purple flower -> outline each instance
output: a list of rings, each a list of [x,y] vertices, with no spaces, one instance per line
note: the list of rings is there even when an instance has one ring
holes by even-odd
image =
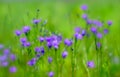
[[[17,70],[18,69],[14,66],[13,66],[9,68],[9,70],[11,73],[15,73]]]
[[[36,47],[35,50],[37,52],[41,52],[41,51],[40,47]]]
[[[0,45],[0,49],[4,48],[4,47],[1,43]]]
[[[9,49],[5,49],[4,51],[4,55],[9,55],[10,54],[10,50]]]
[[[92,20],[88,20],[90,19],[86,20],[87,24],[92,24]]]
[[[53,57],[48,57],[48,62],[51,63],[53,59],[51,58]]]
[[[92,27],[90,28],[91,32],[96,33],[97,33],[97,28],[96,27]]]
[[[20,42],[23,43],[27,42],[27,38],[20,38]]]
[[[16,30],[15,32],[16,36],[20,36],[21,35],[21,31],[20,30]]]
[[[0,63],[2,61],[6,61],[7,60],[7,56],[5,55],[1,55],[0,58]]]
[[[45,40],[44,37],[39,37],[39,41],[42,42]]]
[[[103,26],[102,22],[98,21],[99,20],[95,20],[94,19],[93,24],[99,27],[102,27]]]
[[[97,48],[100,48],[101,47],[101,43],[99,42],[97,42],[96,46],[97,44]]]
[[[82,34],[78,34],[76,37],[76,38],[81,40],[83,38]]]
[[[107,23],[110,27],[112,25],[112,21],[108,21]]]
[[[14,54],[10,54],[10,59],[13,61],[15,61],[16,57]]]
[[[82,36],[85,36],[86,32],[86,30],[82,30]]]
[[[104,34],[107,34],[109,32],[108,29],[104,29],[103,33],[104,31]]]
[[[87,10],[88,8],[88,6],[84,4],[84,5],[81,6],[82,11],[83,10]]]
[[[1,65],[5,67],[8,66],[9,63],[7,61],[3,61],[2,63],[1,61]]]
[[[32,66],[36,64],[36,60],[38,59],[34,58],[31,60],[27,62],[29,63],[26,63],[30,66]]]
[[[47,42],[51,42],[51,37],[47,37],[45,38]]]
[[[24,26],[23,29],[22,29],[25,34],[29,32],[30,30],[30,26]]]
[[[82,18],[86,20],[88,18],[87,14],[82,14]]]
[[[48,73],[48,75],[49,77],[53,77],[54,75],[54,71],[53,73],[52,71]]]
[[[40,50],[43,55],[45,51],[43,46],[41,46],[40,49]]]
[[[26,42],[22,44],[24,47],[27,47],[31,46],[30,42]]]
[[[66,57],[68,54],[67,50],[66,52],[65,50],[62,54],[62,57],[65,58],[66,58]]]
[[[62,35],[58,35],[57,38],[58,42],[61,42],[62,40]]]
[[[97,38],[101,39],[102,38],[102,34],[100,33],[98,33],[96,34]]]
[[[72,45],[72,40],[66,39],[65,38],[64,43],[65,45],[70,46]]]
[[[80,29],[81,31],[80,27],[76,27],[75,30],[76,33],[80,33]]]
[[[95,66],[93,61],[89,61],[88,60],[87,65],[89,68],[94,68]]]
[[[52,43],[51,42],[47,42],[48,49],[49,48],[53,47],[52,46]]]
[[[37,58],[40,58],[41,55],[38,53],[36,55]]]
[[[33,22],[34,24],[38,24],[41,20],[37,19],[34,19]]]
[[[52,42],[52,46],[56,49],[58,49],[59,44],[57,40],[55,40]]]

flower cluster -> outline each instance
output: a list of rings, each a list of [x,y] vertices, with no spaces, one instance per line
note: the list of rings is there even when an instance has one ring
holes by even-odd
[[[8,67],[9,68],[9,72],[14,73],[18,70],[17,69],[16,66],[11,66],[11,64],[12,64],[16,61],[16,57],[15,54],[11,53],[10,50],[10,49],[3,48],[5,47],[1,44],[0,45],[0,51],[3,51],[1,52],[0,53],[1,53],[0,56],[0,67]]]

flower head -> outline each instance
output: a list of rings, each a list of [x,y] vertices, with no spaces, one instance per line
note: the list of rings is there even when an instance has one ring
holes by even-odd
[[[10,54],[10,59],[13,61],[15,61],[16,57],[14,54]]]
[[[68,54],[67,50],[66,52],[65,50],[62,54],[62,57],[65,58],[66,58],[66,57]]]
[[[94,20],[93,23],[95,25],[98,27],[102,27],[103,26],[102,22],[98,21],[99,20]]]
[[[112,21],[108,21],[107,23],[110,27],[112,25]]]
[[[27,42],[27,38],[20,38],[20,42],[23,43]]]
[[[48,75],[49,77],[53,77],[54,75],[54,71],[53,73],[52,71],[48,73]]]
[[[27,62],[29,63],[26,63],[30,66],[32,66],[36,64],[36,60],[38,59],[34,58],[31,60]]]
[[[83,10],[87,10],[88,8],[88,6],[84,4],[84,5],[81,6],[82,11]]]
[[[99,48],[101,47],[101,43],[99,42],[98,41],[96,45],[98,49]]]
[[[82,18],[86,20],[88,18],[87,14],[82,14]]]
[[[24,26],[23,29],[22,29],[25,34],[29,32],[30,30],[30,26]]]
[[[16,36],[20,36],[21,35],[21,31],[20,30],[16,30],[15,32]]]
[[[86,30],[82,30],[82,34],[81,32],[82,36],[85,36],[86,32]]]
[[[104,34],[108,34],[109,30],[107,29],[105,29],[103,30]]]
[[[101,39],[102,38],[102,34],[100,33],[98,33],[96,34],[97,38]]]
[[[72,45],[72,40],[66,39],[65,38],[64,43],[65,45],[70,46]]]
[[[76,33],[80,33],[81,28],[80,27],[76,27],[75,30]]]
[[[97,28],[96,27],[92,27],[90,28],[91,32],[96,33],[97,33]]]
[[[4,47],[1,43],[0,45],[0,49],[4,48]]]
[[[93,61],[89,61],[88,60],[87,65],[89,68],[94,68],[95,66]]]
[[[48,57],[48,62],[51,63],[53,59],[51,58],[53,57]]]
[[[37,19],[34,19],[33,22],[34,24],[38,24],[41,20]]]
[[[13,66],[9,68],[9,70],[11,73],[15,73],[17,70],[18,69],[14,66]]]
[[[46,39],[43,37],[39,37],[39,41],[42,42]]]

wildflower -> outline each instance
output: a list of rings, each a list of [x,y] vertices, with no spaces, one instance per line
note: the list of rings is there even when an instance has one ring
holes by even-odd
[[[7,56],[5,55],[0,55],[0,61],[2,62],[7,60]]]
[[[84,5],[81,6],[82,11],[83,10],[87,10],[88,8],[88,6],[84,4]]]
[[[53,57],[48,57],[48,62],[51,63],[53,59],[51,58]]]
[[[80,41],[83,37],[82,34],[77,34],[75,35],[76,39],[80,39]]]
[[[3,61],[2,63],[1,61],[1,65],[5,67],[8,66],[9,63],[7,61]]]
[[[42,42],[44,41],[44,37],[39,37],[39,41]]]
[[[96,33],[97,33],[97,28],[96,27],[92,27],[90,28],[91,32]]]
[[[72,45],[72,40],[66,39],[65,38],[64,43],[65,45],[70,46]]]
[[[49,77],[53,77],[54,75],[54,71],[53,73],[52,71],[48,73],[48,75]]]
[[[92,25],[92,20],[87,19],[86,22],[86,23],[90,25],[91,23]]]
[[[34,19],[33,22],[34,24],[38,24],[41,20],[37,19]]]
[[[96,34],[97,38],[101,39],[102,38],[102,34],[100,33],[98,33]]]
[[[40,47],[40,51],[43,55],[45,51],[43,46]]]
[[[10,59],[13,61],[15,61],[16,57],[14,54],[10,54]]]
[[[86,30],[82,30],[82,34],[81,32],[82,36],[85,36],[86,32]]]
[[[104,31],[104,34],[107,34],[109,32],[108,29],[104,29],[103,33]]]
[[[93,23],[95,25],[98,27],[102,27],[103,26],[102,22],[98,21],[99,20],[94,20]]]
[[[4,47],[1,43],[0,45],[0,49],[4,48]]]
[[[58,49],[59,44],[57,40],[55,40],[52,42],[52,46],[56,49]]]
[[[107,23],[110,27],[112,25],[112,21],[108,21]]]
[[[36,64],[36,60],[38,59],[34,58],[31,60],[27,62],[29,63],[26,63],[30,66],[32,66]]]
[[[4,55],[9,55],[10,54],[10,50],[8,49],[4,49],[3,53],[4,51]]]
[[[23,32],[26,34],[30,31],[30,27],[28,26],[24,26],[23,28]]]
[[[9,68],[9,70],[11,73],[15,73],[17,70],[18,69],[14,66],[13,66]]]
[[[22,44],[24,47],[27,47],[31,46],[30,42],[26,42]]]
[[[65,50],[62,54],[62,57],[65,58],[66,58],[66,57],[68,54],[67,50],[66,52]]]
[[[98,49],[99,48],[101,47],[101,43],[99,42],[98,41],[96,45]]]
[[[46,37],[45,40],[46,38],[46,42],[51,42],[51,37]]]
[[[20,38],[20,42],[23,43],[27,42],[27,38]]]
[[[35,50],[35,51],[40,53],[41,50],[40,47],[36,47]]]
[[[89,68],[94,68],[95,66],[93,61],[89,61],[88,60],[87,65]]]
[[[88,14],[84,14],[83,13],[82,18],[86,20],[88,18],[87,15]]]
[[[76,33],[80,33],[80,29],[81,31],[80,27],[76,27],[75,30]]]
[[[51,42],[47,42],[48,49],[49,48],[53,47],[52,46],[52,43]]]
[[[15,32],[16,36],[20,36],[21,35],[21,31],[20,30],[16,30]]]

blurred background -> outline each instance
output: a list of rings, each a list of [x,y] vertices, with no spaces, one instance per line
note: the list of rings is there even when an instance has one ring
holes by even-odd
[[[39,18],[43,20],[47,20],[48,22],[47,28],[51,30],[52,31],[56,31],[61,33],[66,37],[71,37],[71,35],[73,35],[75,25],[76,26],[83,26],[84,24],[82,20],[81,19],[81,14],[83,14],[83,12],[80,8],[81,5],[83,4],[87,4],[88,6],[89,11],[87,13],[91,19],[99,19],[104,21],[111,20],[113,21],[113,24],[110,29],[110,33],[107,39],[108,39],[108,46],[112,47],[111,48],[111,51],[117,56],[119,56],[120,54],[119,50],[120,52],[120,0],[28,0],[30,1],[24,0],[0,0],[0,44],[4,44],[7,46],[14,46],[16,42],[14,39],[15,39],[15,35],[14,31],[17,29],[21,29],[22,27],[23,26],[28,25],[32,25],[32,21],[36,16],[36,10],[40,10],[39,14]],[[120,66],[120,65],[116,64],[117,65],[114,65],[112,69],[114,69],[113,72],[119,71],[117,73],[113,73],[117,75],[112,75],[118,77],[120,76],[120,71],[118,67]],[[118,57],[115,60],[120,63],[120,58]]]
[[[64,36],[71,36],[73,31],[74,26],[81,25],[79,26],[83,26],[80,24],[82,23],[79,16],[77,15],[82,14],[82,11],[80,9],[80,5],[85,4],[87,4],[89,9],[88,14],[90,17],[90,18],[94,19],[98,18],[104,20],[104,21],[111,20],[112,20],[114,24],[113,25],[111,29],[112,29],[111,36],[109,37],[115,37],[114,41],[120,38],[120,17],[120,4],[119,6],[120,0],[36,0],[32,1],[32,0],[27,1],[23,0],[0,0],[0,43],[4,43],[6,44],[13,43],[14,41],[14,39],[13,34],[14,36],[14,30],[18,28],[19,29],[21,29],[21,26],[27,25],[31,25],[32,23],[33,18],[37,17],[36,16],[36,10],[38,9],[40,10],[39,17],[40,18],[44,19],[42,20],[47,20],[49,24],[48,27],[49,28],[52,30],[56,30],[62,32]]]

